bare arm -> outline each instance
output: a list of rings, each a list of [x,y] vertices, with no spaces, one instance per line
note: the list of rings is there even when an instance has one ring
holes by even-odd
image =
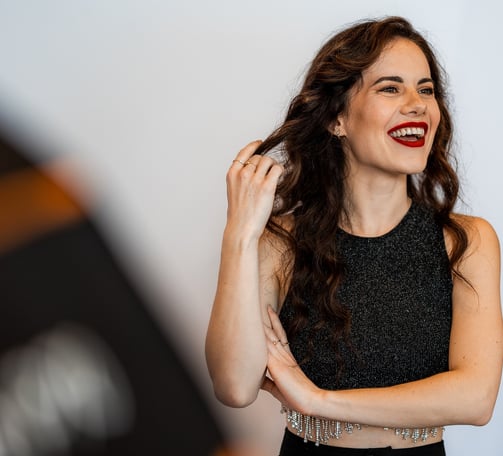
[[[265,307],[266,303],[277,309],[278,289],[274,274],[275,260],[274,251],[271,247],[270,235],[264,234],[264,229],[272,209],[277,182],[283,168],[269,157],[251,156],[260,142],[255,142],[242,149],[227,173],[228,199],[227,222],[223,237],[219,278],[206,340],[206,357],[216,396],[225,404],[237,407],[246,406],[255,400],[261,385],[267,364],[267,347],[264,332],[264,323],[270,324]],[[246,164],[248,160],[253,164]]]
[[[291,407],[305,414],[378,426],[403,427],[417,427],[456,424],[484,425],[490,419],[500,383],[503,358],[503,327],[500,300],[500,256],[498,240],[491,226],[482,219],[471,219],[469,231],[470,247],[460,269],[465,278],[472,284],[473,290],[459,279],[455,279],[453,294],[453,320],[450,345],[450,371],[421,380],[391,387],[338,391],[328,391],[319,389],[306,378],[298,366],[292,367],[295,361],[288,350],[279,344],[267,343],[270,353],[268,366],[274,381],[266,380],[263,387]],[[282,329],[276,315],[270,310],[271,319],[274,323],[275,333],[268,333],[268,341],[282,335]]]

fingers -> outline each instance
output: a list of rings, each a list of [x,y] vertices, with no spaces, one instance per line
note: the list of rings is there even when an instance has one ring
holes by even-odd
[[[228,202],[227,223],[228,232],[234,231],[240,236],[250,236],[257,238],[261,236],[273,209],[276,199],[276,188],[280,177],[283,172],[283,167],[270,157],[254,154],[261,142],[254,141],[241,150],[233,161],[227,173],[227,198]]]
[[[250,143],[243,148],[239,152],[235,158],[232,162],[231,169],[239,169],[249,165],[252,167],[257,168],[257,164],[248,160],[253,157],[257,149],[262,142],[261,140],[257,140]]]
[[[275,160],[267,156],[255,155],[255,152],[262,142],[261,140],[257,140],[250,143],[242,149],[232,161],[230,172],[237,172],[244,171],[249,174],[256,174],[262,177],[268,176],[275,182],[283,172],[283,167]]]
[[[277,314],[270,305],[267,309],[268,310],[268,314],[272,325],[272,329],[274,332],[282,342],[282,345],[288,345],[288,341],[286,333],[283,327]]]
[[[271,309],[268,309],[269,313],[273,313],[276,319],[272,327],[264,325],[264,330],[266,337],[269,355],[278,362],[288,367],[293,368],[298,367],[298,364],[290,350],[286,334],[275,312]]]
[[[286,336],[287,335],[283,336],[278,335],[276,331],[272,328],[265,325],[264,324],[264,329],[268,342],[272,344],[274,346],[280,346],[285,347],[289,344],[287,339]]]
[[[239,162],[246,163],[250,157],[251,158],[255,153],[255,152],[262,142],[261,140],[255,140],[247,145],[242,149],[239,152],[235,158],[239,164]]]

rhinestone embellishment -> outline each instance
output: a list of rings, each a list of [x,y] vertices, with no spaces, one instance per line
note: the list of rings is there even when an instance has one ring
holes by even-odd
[[[360,424],[344,422],[322,418],[309,416],[287,408],[282,406],[281,413],[286,413],[286,418],[292,429],[296,431],[297,435],[303,437],[304,442],[310,441],[314,441],[316,446],[323,444],[328,444],[330,439],[340,439],[345,431],[346,434],[352,434],[354,430],[361,430],[362,426]],[[438,427],[424,428],[386,428],[383,430],[392,430],[396,436],[406,440],[410,438],[415,445],[420,439],[423,443],[430,437],[436,437],[438,433]]]

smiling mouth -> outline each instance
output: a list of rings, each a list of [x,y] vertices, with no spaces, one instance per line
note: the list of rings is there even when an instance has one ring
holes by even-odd
[[[425,135],[427,131],[428,127],[426,123],[421,122],[419,123],[412,123],[402,124],[395,127],[388,131],[389,136],[394,140],[399,143],[406,146],[411,147],[422,147],[425,143]]]

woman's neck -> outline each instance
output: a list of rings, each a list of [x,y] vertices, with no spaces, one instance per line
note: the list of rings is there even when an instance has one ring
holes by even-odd
[[[346,212],[347,216],[340,223],[341,228],[352,234],[367,237],[373,237],[382,235],[388,232],[398,224],[410,208],[411,201],[406,192],[406,185],[395,185],[379,188],[370,186],[348,189],[347,191]]]

